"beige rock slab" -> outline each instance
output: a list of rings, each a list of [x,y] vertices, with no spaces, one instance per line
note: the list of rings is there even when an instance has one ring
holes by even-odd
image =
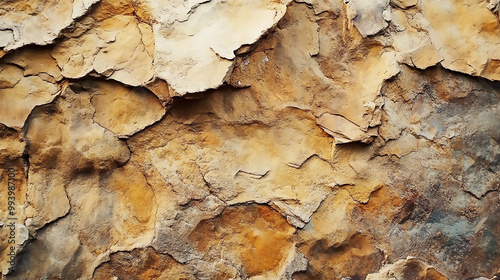
[[[57,1],[49,1],[37,0],[28,2],[8,1],[2,4],[0,8],[0,25],[2,28],[0,35],[0,46],[8,50],[16,49],[29,44],[46,45],[52,43],[63,29],[67,27],[76,19],[85,14],[92,5],[99,0]]]
[[[286,5],[291,1],[270,1],[266,0],[252,1],[233,1],[229,2],[219,0],[206,2],[192,1],[185,3],[174,3],[173,7],[161,8],[163,6],[172,6],[171,2],[155,1],[149,2],[157,22],[153,27],[155,38],[156,51],[155,60],[155,74],[169,83],[175,91],[182,95],[191,92],[199,92],[221,86],[233,66],[234,52],[243,45],[252,44],[279,21],[286,11]]]
[[[486,1],[468,0],[453,1],[449,0],[443,1],[436,1],[422,0],[420,5],[422,10],[422,14],[429,23],[429,34],[433,43],[439,51],[444,60],[440,63],[446,68],[452,70],[477,76],[481,75],[490,60],[496,60],[500,59],[500,23],[497,17],[488,10]],[[488,71],[486,75],[493,80],[498,80],[499,78],[495,71]]]
[[[317,115],[321,116],[322,114],[327,113],[340,116],[350,122],[355,126],[358,126],[360,130],[365,131],[380,124],[381,114],[381,108],[384,100],[380,98],[380,90],[383,82],[399,73],[398,56],[395,52],[381,52],[378,47],[373,47],[369,52],[364,60],[353,61],[348,72],[338,73],[342,81],[342,88],[335,92],[335,99],[332,94],[327,92],[318,93],[316,97],[316,105],[319,107],[315,110]],[[344,134],[348,135],[352,135],[353,138],[370,137],[369,132],[366,136],[357,135],[353,135],[353,126],[347,124],[343,126],[347,129]],[[321,122],[325,121],[320,117]]]
[[[322,127],[326,132],[335,138],[335,144],[341,144],[359,141],[365,143],[369,143],[377,136],[377,132],[371,129],[367,132],[363,131],[360,127],[341,116],[325,113],[317,119],[318,125]]]
[[[23,70],[15,66],[7,64],[0,64],[0,86],[4,86],[0,90],[0,98],[3,102],[0,102],[0,122],[10,127],[18,129],[23,127],[26,119],[35,106],[45,104],[51,102],[58,94],[60,90],[59,86],[46,81],[38,76],[23,76]]]
[[[138,86],[147,82],[153,77],[153,58],[149,55],[153,52],[154,46],[152,40],[152,31],[150,27],[143,23],[139,23],[134,16],[118,15],[98,23],[93,29],[76,38],[69,38],[56,45],[52,53],[62,71],[62,75],[68,78],[79,78],[83,77],[93,70],[109,79],[113,79],[128,85]]]
[[[24,76],[37,75],[41,78],[49,82],[55,83],[63,78],[61,74],[61,71],[57,64],[55,60],[51,55],[51,48],[47,47],[26,47],[11,55],[5,57],[3,61],[20,66],[24,70],[23,74]]]
[[[377,273],[369,274],[366,278],[366,280],[389,280],[393,279],[404,280],[415,279],[438,280],[447,280],[447,278],[440,273],[434,268],[422,262],[417,259],[409,256],[406,260],[400,260],[393,264],[389,264],[385,266]]]
[[[19,134],[14,130],[4,125],[0,125],[0,158],[5,160],[9,159],[12,160],[17,159],[22,157],[25,147],[26,143],[21,138]]]
[[[263,279],[278,279],[278,275],[283,266],[286,266],[295,251],[292,236],[295,231],[280,214],[273,210],[268,206],[251,204],[247,206],[239,206],[229,207],[218,217],[200,222],[196,228],[189,237],[192,243],[202,252],[207,252],[205,255],[220,254],[222,258],[241,265],[242,278]],[[237,250],[228,250],[225,248],[237,248],[241,248]]]
[[[118,136],[123,137],[130,136],[159,120],[165,113],[165,109],[155,95],[147,90],[142,88],[127,88],[118,83],[97,81],[84,84],[92,94],[91,103],[96,111],[92,119],[102,126],[108,129]]]

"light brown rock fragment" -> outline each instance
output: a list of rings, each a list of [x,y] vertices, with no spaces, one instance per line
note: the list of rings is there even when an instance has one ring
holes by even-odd
[[[279,109],[286,106],[312,110],[317,117],[328,114],[341,116],[360,128],[365,134],[357,138],[369,138],[375,133],[368,128],[379,126],[383,102],[379,92],[382,83],[399,72],[397,53],[390,51],[385,52],[379,44],[364,45],[362,38],[356,30],[349,30],[349,35],[343,35],[340,31],[344,27],[341,18],[324,18],[321,26],[315,21],[314,11],[305,4],[289,6],[285,16],[279,27],[279,32],[261,43],[267,44],[269,49],[257,52],[240,61],[231,78],[231,85],[251,85],[250,91],[255,91],[259,96],[259,100],[265,100],[268,107]],[[310,43],[316,41],[305,36],[296,36],[303,33],[318,33],[317,47]],[[310,48],[319,50],[318,55],[311,57]],[[300,14],[307,14],[307,20],[300,20]],[[287,69],[301,69],[298,71],[291,71]],[[279,40],[279,45],[271,42]],[[274,75],[265,75],[272,72]]]
[[[360,234],[356,234],[348,239],[342,244],[335,246],[329,246],[324,240],[319,240],[306,250],[306,255],[310,256],[309,260],[313,268],[309,269],[306,273],[300,273],[296,274],[296,279],[341,279],[345,277],[348,279],[358,277],[362,279],[369,273],[379,268],[384,258],[382,253],[377,247],[376,241],[371,236]]]
[[[153,75],[152,60],[151,54],[154,47],[151,40],[152,32],[151,28],[147,25],[143,23],[138,23],[134,17],[128,16],[116,16],[100,23],[101,32],[97,34],[107,42],[107,36],[113,36],[112,43],[108,44],[105,48],[97,53],[93,66],[98,73],[120,82],[134,86],[140,85],[151,79]],[[144,36],[144,41],[141,40]]]
[[[372,193],[368,202],[361,204],[352,200],[350,194],[343,187],[337,189],[323,202],[321,206],[312,217],[310,222],[302,229],[298,233],[303,243],[299,246],[299,250],[308,256],[309,264],[307,272],[294,274],[294,279],[339,279],[351,277],[353,279],[359,278],[364,279],[367,274],[378,271],[382,265],[382,260],[387,256],[391,256],[391,249],[381,242],[389,233],[393,220],[403,216],[409,211],[405,208],[411,208],[411,203],[406,204],[406,196],[398,192],[399,186],[382,186]],[[341,259],[345,257],[349,259],[345,264]],[[340,150],[346,146],[340,146]]]
[[[85,33],[81,37],[70,38],[56,45],[52,53],[62,71],[63,76],[70,78],[80,78],[94,70],[98,73],[106,77],[123,83],[129,85],[138,86],[147,82],[153,77],[153,59],[149,54],[153,52],[154,46],[151,39],[152,29],[143,23],[139,23],[134,16],[118,15],[98,23],[96,27]]]
[[[344,147],[341,146],[332,153],[332,163],[335,168],[334,178],[337,185],[346,190],[354,201],[361,203],[366,203],[369,201],[371,194],[385,184],[389,179],[391,175],[385,169],[373,168],[371,166],[382,166],[387,163],[385,159],[375,156],[378,150],[377,143],[372,144],[366,150],[362,151],[362,142]]]
[[[355,230],[349,221],[350,215],[355,207],[355,203],[351,198],[349,194],[346,190],[338,190],[328,196],[312,217],[309,223],[304,228],[299,231],[299,235],[305,244],[306,242],[323,239],[326,246],[338,246],[354,234]],[[327,205],[338,205],[334,208],[331,208]],[[332,221],[337,221],[334,223],[330,222]]]
[[[52,55],[56,60],[61,70],[63,76],[69,78],[81,78],[93,70],[93,59],[97,52],[98,48],[104,47],[104,41],[103,43],[95,33],[87,33],[76,39],[68,39],[56,45],[52,52]]]
[[[416,68],[421,69],[425,69],[429,67],[433,66],[442,61],[443,59],[441,55],[434,45],[426,45],[411,53],[411,62]]]
[[[290,1],[276,1],[261,0],[257,1],[234,1],[230,2],[220,1],[211,1],[207,2],[193,1],[186,3],[165,4],[161,1],[147,1],[154,12],[153,16],[157,22],[153,27],[155,35],[156,54],[155,59],[155,72],[157,76],[165,80],[181,95],[192,92],[199,92],[222,85],[233,66],[234,52],[243,45],[252,44],[279,21],[286,11],[286,5]]]
[[[433,45],[430,37],[427,31],[429,25],[426,19],[415,9],[405,11],[397,9],[391,9],[391,25],[393,28],[389,38],[391,44],[395,49],[397,51],[401,53],[401,62],[413,67],[424,69],[434,65],[443,60],[442,56],[439,52],[435,45]]]
[[[491,80],[500,80],[500,59],[489,59],[484,69],[481,74],[481,76]]]
[[[91,103],[96,111],[92,119],[102,126],[111,131],[119,137],[125,137],[130,136],[159,120],[165,114],[165,110],[156,96],[147,90],[140,88],[127,88],[118,83],[110,82],[95,81],[84,84],[88,91],[92,93]]]
[[[231,207],[223,212],[219,217],[201,222],[190,236],[190,239],[201,252],[205,252],[205,258],[224,253],[222,258],[232,263],[238,263],[242,265],[241,273],[242,278],[260,277],[277,279],[280,270],[287,263],[287,259],[296,250],[291,238],[295,229],[289,225],[283,217],[268,206],[249,205]],[[241,248],[238,250],[226,250],[226,248]]]
[[[158,219],[155,228],[156,235],[151,244],[157,251],[172,256],[178,263],[187,264],[200,259],[203,253],[197,250],[192,242],[189,241],[189,235],[195,231],[197,226],[202,220],[212,218],[218,215],[223,211],[225,204],[219,199],[212,195],[205,195],[200,201],[202,202],[193,201],[180,205],[175,205],[175,201],[171,201],[164,195],[176,195],[176,193],[168,190],[162,190],[159,186],[155,186],[155,192],[157,196],[162,195],[158,202],[162,207],[158,209],[157,214]]]
[[[121,15],[134,16],[135,9],[133,1],[127,0],[100,0],[96,5],[95,10],[91,13],[89,15],[91,18],[99,22],[100,22],[113,17],[117,15]]]
[[[16,131],[0,123],[0,158],[4,159],[4,161],[13,160],[21,158],[23,154],[25,147],[25,142]]]
[[[59,159],[53,164],[59,164],[59,161],[67,162],[74,161],[76,165],[67,166],[66,169],[77,171],[81,168],[85,168],[89,164],[97,169],[107,169],[113,166],[108,163],[121,165],[129,159],[129,152],[125,144],[118,140],[114,134],[98,125],[92,120],[93,110],[90,109],[89,96],[84,94],[72,96],[68,88],[65,94],[71,101],[66,102],[61,99],[54,105],[48,105],[37,110],[26,129],[27,136],[30,141],[30,154],[34,155],[31,162],[36,166],[42,165],[50,159]],[[52,117],[44,112],[49,112],[57,116]],[[63,110],[67,106],[76,110]]]
[[[397,142],[393,142],[391,141],[386,143],[382,149],[380,153],[383,155],[390,155],[388,156],[394,155],[398,157],[401,157],[413,152],[417,151],[419,146],[419,140],[413,134],[405,132],[399,138]]]
[[[93,112],[90,108],[89,97],[83,94],[77,95],[67,88],[65,94],[66,99],[58,99],[55,104],[51,104],[39,107],[32,113],[25,130],[26,136],[29,141],[30,166],[29,177],[34,179],[28,183],[29,200],[26,209],[26,214],[30,219],[29,224],[32,229],[37,229],[54,220],[67,214],[70,207],[65,188],[69,183],[64,179],[76,172],[89,169],[106,170],[126,162],[129,157],[129,149],[110,132],[93,122],[92,118]],[[74,110],[66,110],[62,108],[74,108]],[[51,172],[52,168],[59,172]]]
[[[205,132],[206,137],[213,137],[215,146],[203,148],[202,152],[205,155],[199,163],[205,179],[221,198],[231,204],[253,201],[262,203],[271,202],[285,215],[289,218],[291,223],[299,227],[303,225],[319,205],[320,201],[327,195],[329,188],[336,184],[330,174],[331,168],[328,164],[316,156],[310,157],[314,145],[329,147],[330,143],[317,132],[314,141],[303,142],[304,140],[294,129],[282,127],[268,129],[255,125],[240,131],[227,127],[213,136],[211,132]],[[219,157],[235,159],[235,163],[221,163],[216,159]],[[293,116],[289,120],[288,125],[299,125],[302,121]],[[280,135],[278,141],[271,140],[265,136],[271,134]],[[224,139],[221,135],[235,135],[228,139]],[[307,192],[309,196],[298,196],[302,192]],[[289,149],[290,146],[298,148]],[[209,151],[215,149],[216,153]]]
[[[156,133],[166,135],[164,140],[153,140],[155,149],[150,152],[142,160],[149,162],[174,189],[178,193],[187,193],[186,198],[200,196],[201,189],[194,186],[206,181],[213,194],[229,204],[234,204],[250,201],[256,201],[262,203],[271,203],[285,215],[297,226],[302,226],[329,191],[329,187],[335,185],[329,174],[331,167],[321,158],[326,158],[331,149],[331,141],[323,131],[315,125],[314,118],[311,114],[292,108],[283,109],[273,116],[269,113],[269,119],[254,113],[258,108],[258,104],[250,93],[237,93],[228,88],[219,90],[199,100],[193,100],[178,103],[172,111],[173,119],[165,118],[157,128],[133,137],[130,142],[133,150],[145,148]],[[177,131],[187,131],[182,137],[171,138]],[[185,157],[173,156],[171,151],[180,151],[184,152]],[[255,117],[275,126],[251,121]],[[220,161],[219,158],[233,158],[232,162]],[[304,191],[310,194],[306,197],[296,196]],[[181,169],[194,170],[185,175]],[[317,183],[308,177],[318,177]],[[196,127],[196,131],[190,131],[188,127]]]
[[[393,279],[404,280],[415,279],[438,280],[446,280],[448,279],[431,266],[425,264],[415,258],[409,257],[405,260],[399,260],[398,262],[384,266],[378,273],[369,274],[366,278],[366,280],[389,280]]]
[[[58,85],[46,81],[39,76],[23,76],[23,69],[9,64],[0,64],[0,98],[3,102],[0,102],[0,122],[10,127],[18,129],[22,128],[27,117],[35,106],[51,102],[58,94],[60,89]]]
[[[2,47],[2,48],[6,46],[13,41],[14,41],[14,35],[12,30],[6,29],[8,30],[1,30],[0,33],[0,47]]]
[[[68,214],[70,210],[70,203],[65,190],[63,178],[49,172],[29,172],[30,181],[28,182],[26,207],[25,212],[27,220],[26,219],[26,224],[32,232],[37,229]]]
[[[153,230],[156,220],[155,214],[157,206],[154,192],[149,186],[143,174],[130,163],[111,172],[105,176],[79,177],[68,187],[68,195],[71,199],[74,214],[70,217],[74,222],[78,221],[82,226],[92,224],[97,229],[80,234],[80,243],[86,246],[97,256],[101,257],[107,250],[114,251],[123,248],[132,248],[136,246],[145,246],[151,242],[154,234]],[[105,239],[97,240],[92,237],[97,233]]]
[[[213,263],[209,264],[197,261],[186,265],[179,264],[170,256],[156,252],[152,247],[136,249],[129,252],[118,252],[111,255],[109,262],[106,262],[99,266],[95,272],[92,279],[99,280],[106,280],[115,277],[121,279],[140,280],[145,279],[176,280],[183,277],[186,279],[195,279],[201,275],[198,269],[203,268],[202,277],[213,279],[233,279],[237,277],[237,272],[235,268],[230,266],[230,264],[222,262]]]
[[[25,132],[30,144],[29,148],[30,162],[28,192],[25,212],[28,219],[26,223],[32,233],[46,225],[50,230],[39,231],[38,241],[26,247],[25,261],[21,261],[15,277],[36,279],[49,272],[53,277],[90,279],[93,271],[109,254],[121,250],[130,250],[150,244],[154,236],[154,232],[156,205],[154,193],[141,173],[132,164],[121,167],[129,160],[130,152],[126,145],[113,134],[96,123],[92,119],[94,112],[90,103],[90,95],[82,90],[75,94],[70,88],[66,88],[63,98],[58,99],[52,104],[37,108],[31,116]],[[53,268],[50,272],[39,270],[31,270],[23,265],[31,263],[31,256],[42,261],[42,265]],[[65,232],[64,238],[56,237],[61,232]],[[62,246],[61,243],[72,243],[69,247]],[[56,248],[66,248],[62,251],[55,253]],[[48,250],[38,250],[42,247],[52,249]]]
[[[48,273],[53,277],[76,279],[91,279],[94,269],[116,251],[127,250],[145,246],[150,243],[154,235],[153,228],[155,221],[154,215],[156,208],[154,201],[154,194],[147,184],[144,177],[132,165],[127,165],[104,174],[90,173],[73,176],[71,183],[64,186],[72,209],[67,215],[48,226],[43,230],[37,231],[37,240],[25,248],[25,253],[13,277],[21,278],[36,279]],[[27,265],[35,260],[42,266],[51,267],[50,271],[32,270]],[[40,250],[40,248],[50,248],[47,250]],[[66,234],[59,236],[61,232]]]
[[[320,29],[315,19],[314,10],[304,4],[293,4],[287,8],[285,16],[278,26],[279,32],[270,34],[265,40],[260,41],[257,49],[247,57],[243,57],[239,59],[230,80],[231,85],[236,87],[252,85],[248,90],[254,94],[261,104],[268,108],[281,109],[288,106],[308,110],[313,108],[313,101],[318,92],[324,92],[329,93],[328,88],[331,82],[322,71],[315,59],[320,53]],[[300,15],[304,15],[306,19],[302,19]],[[299,69],[292,72],[291,69]],[[274,73],[268,76],[267,73]],[[296,34],[305,34],[300,36]]]
[[[0,70],[0,89],[5,89],[12,88],[19,83],[19,82],[23,76],[23,72],[22,68],[14,66],[15,65],[2,64]]]
[[[163,80],[159,79],[155,79],[145,85],[145,87],[155,94],[163,103],[164,104],[170,104],[172,101],[172,99],[176,94],[170,86]]]
[[[371,49],[368,55],[364,60],[354,61],[349,68],[349,72],[338,73],[343,81],[343,88],[334,93],[335,99],[327,99],[326,92],[318,94],[316,100],[317,111],[319,115],[326,113],[333,115],[340,115],[353,125],[346,124],[338,126],[347,129],[343,134],[340,128],[328,127],[329,131],[336,131],[345,135],[344,139],[349,139],[351,135],[355,139],[369,139],[373,134],[368,128],[380,125],[380,112],[383,105],[383,99],[380,98],[379,92],[383,82],[399,72],[399,67],[396,62],[396,55],[391,52],[381,53],[377,47]],[[369,131],[364,135],[357,133],[353,134],[355,130],[354,126],[358,126],[360,130],[364,132]],[[324,125],[327,118],[332,118],[327,115],[321,120]],[[360,73],[351,75],[347,73]]]
[[[393,9],[391,13],[391,21],[396,28],[390,31],[390,35],[378,36],[383,40],[392,45],[403,54],[401,62],[423,69],[441,62],[442,66],[448,69],[477,76],[481,76],[493,80],[498,80],[495,61],[499,59],[500,42],[498,38],[500,33],[500,25],[496,14],[491,13],[488,9],[495,9],[495,3],[463,0],[458,2],[443,2],[423,1],[414,8],[406,10]]]
[[[52,48],[44,47],[26,47],[4,58],[3,62],[14,64],[19,66],[24,70],[23,74],[25,77],[35,75],[37,75],[48,82],[55,83],[62,79],[61,71],[58,66],[56,62],[50,53]]]
[[[61,31],[72,23],[72,21],[85,14],[92,5],[99,0],[60,1],[56,2],[38,0],[27,3],[14,1],[6,1],[0,8],[0,24],[3,32],[0,33],[0,47],[4,47],[7,50],[13,50],[29,44],[46,45],[52,43],[58,36]]]

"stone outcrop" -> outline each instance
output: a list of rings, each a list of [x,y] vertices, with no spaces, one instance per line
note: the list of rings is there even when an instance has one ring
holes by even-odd
[[[500,131],[500,5],[498,0],[481,1],[471,0],[353,0],[163,1],[137,0],[39,1],[3,1],[0,17],[0,279],[249,279],[428,280],[461,279],[492,280],[500,277]]]

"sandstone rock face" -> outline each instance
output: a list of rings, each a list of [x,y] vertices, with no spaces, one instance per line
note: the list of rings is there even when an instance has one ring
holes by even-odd
[[[155,68],[157,76],[170,82],[171,86],[181,95],[192,92],[200,92],[217,87],[225,81],[234,63],[235,51],[244,45],[252,44],[277,23],[283,16],[286,10],[286,5],[290,0],[267,1],[269,0],[247,1],[242,0],[234,1],[156,1],[152,0],[145,3],[150,7],[152,16],[154,20],[153,28],[155,33]]]
[[[500,22],[498,1],[362,0],[155,1],[151,0],[3,1],[0,14],[0,279],[286,279],[391,280],[496,279],[500,277]]]
[[[8,50],[16,49],[29,44],[46,45],[52,43],[58,36],[63,29],[69,26],[76,20],[85,14],[97,0],[58,1],[47,1],[41,0],[31,1],[28,3],[8,0],[3,2],[0,11],[1,18],[0,21],[1,30],[0,35],[0,47],[4,48]]]

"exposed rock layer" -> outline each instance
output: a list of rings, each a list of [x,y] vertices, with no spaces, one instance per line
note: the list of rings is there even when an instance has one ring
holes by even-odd
[[[500,129],[500,22],[498,1],[405,0],[197,1],[102,0],[98,1],[36,1],[29,4],[7,0],[0,8],[0,238],[1,279],[407,279],[497,279],[500,275]]]

